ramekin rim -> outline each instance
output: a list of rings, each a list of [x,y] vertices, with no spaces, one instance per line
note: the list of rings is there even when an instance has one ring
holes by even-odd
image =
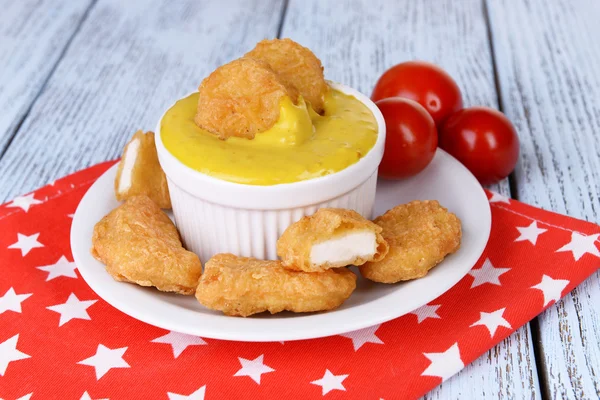
[[[164,157],[170,159],[172,165],[175,165],[187,174],[192,174],[195,178],[208,184],[228,190],[242,190],[267,195],[291,189],[309,189],[313,186],[318,186],[324,183],[351,178],[353,174],[374,158],[380,158],[376,163],[378,168],[382,155],[386,132],[384,118],[377,106],[369,97],[350,87],[336,82],[328,81],[331,87],[344,93],[354,96],[370,110],[376,121],[378,129],[378,133],[376,142],[366,155],[353,164],[339,171],[320,177],[294,182],[271,185],[255,185],[233,182],[214,177],[196,170],[184,164],[167,149],[162,141],[160,129],[162,120],[167,111],[178,101],[194,93],[191,92],[181,97],[171,104],[160,117],[156,129],[155,140],[159,158]],[[357,185],[369,177],[373,170],[364,178]],[[165,170],[167,177],[169,177],[169,173]]]

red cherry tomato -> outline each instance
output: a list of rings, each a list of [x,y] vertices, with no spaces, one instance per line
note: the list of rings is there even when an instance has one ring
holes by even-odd
[[[396,97],[381,100],[375,103],[382,113],[386,123],[386,139],[383,159],[379,167],[379,176],[390,179],[405,178],[416,174],[424,169],[432,160],[437,147],[438,137],[434,121],[425,109],[416,102],[408,99]]]
[[[515,128],[505,115],[498,111],[487,107],[472,107],[459,111],[448,118],[440,132],[440,147],[447,151],[467,167],[482,184],[491,184],[507,177],[513,170],[517,162],[519,154],[519,141]]]
[[[419,61],[410,61],[393,66],[382,75],[376,84],[372,96],[373,101],[391,97],[401,97],[413,100],[422,105],[430,114],[433,118],[438,129],[451,114],[461,109],[463,104],[460,89],[452,77],[439,67],[430,63]]]

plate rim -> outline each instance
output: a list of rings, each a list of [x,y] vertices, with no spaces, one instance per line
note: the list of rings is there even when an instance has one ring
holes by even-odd
[[[427,300],[416,306],[394,308],[390,307],[381,307],[378,313],[366,313],[361,311],[372,309],[374,303],[388,303],[387,298],[400,292],[396,291],[374,300],[345,309],[339,309],[321,313],[297,314],[293,318],[277,319],[261,318],[262,331],[249,334],[247,330],[235,328],[235,325],[251,325],[257,318],[242,318],[219,315],[201,315],[209,321],[218,318],[218,325],[231,325],[232,329],[224,330],[220,328],[214,330],[210,324],[200,327],[188,324],[183,324],[178,320],[165,320],[152,313],[157,308],[148,308],[143,310],[131,303],[120,301],[119,295],[112,292],[95,279],[88,265],[90,261],[103,265],[92,257],[89,251],[92,237],[88,237],[89,245],[83,256],[78,233],[84,231],[86,226],[83,214],[89,203],[94,203],[94,191],[110,176],[114,176],[118,167],[118,163],[106,170],[90,187],[80,201],[75,212],[70,233],[70,242],[73,258],[84,281],[97,295],[113,307],[131,317],[146,323],[163,329],[214,339],[251,342],[291,341],[318,338],[341,334],[380,324],[400,317],[428,303],[449,290],[464,278],[482,255],[487,245],[491,230],[491,211],[486,193],[473,175],[461,164],[445,151],[438,149],[436,155],[446,162],[457,163],[467,174],[467,179],[472,179],[476,184],[482,197],[487,204],[484,220],[480,221],[481,230],[476,235],[486,238],[479,241],[480,245],[467,256],[470,266],[464,268],[449,281],[428,292]],[[311,329],[303,330],[290,329],[283,331],[271,329],[282,321],[299,320],[309,319]],[[326,324],[319,326],[320,320],[328,319],[334,312],[346,322],[342,325]],[[198,317],[198,312],[178,306],[178,314],[183,313]],[[171,303],[162,302],[168,308],[177,306]],[[358,313],[362,318],[351,318]],[[344,318],[345,314],[349,314],[350,318]],[[252,321],[250,324],[239,321]],[[140,289],[133,285],[132,289]],[[113,281],[122,285],[125,283]]]

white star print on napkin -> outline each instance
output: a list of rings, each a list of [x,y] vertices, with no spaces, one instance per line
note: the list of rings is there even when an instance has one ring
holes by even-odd
[[[419,324],[425,320],[429,318],[436,319],[442,319],[437,313],[438,308],[439,309],[441,305],[425,305],[408,313],[413,314],[417,316],[417,321]]]
[[[510,270],[510,268],[495,268],[492,264],[488,257],[486,259],[480,269],[472,269],[469,273],[469,275],[473,276],[474,280],[470,288],[472,288],[488,283],[496,285],[501,286],[499,278],[500,276]]]
[[[201,337],[176,332],[170,331],[170,332],[162,336],[152,340],[151,342],[156,343],[162,343],[171,345],[174,357],[176,358],[189,346],[205,345],[207,344]]]
[[[444,381],[465,367],[460,356],[460,354],[458,343],[455,343],[445,351],[440,353],[424,353],[422,354],[432,362],[422,373],[421,376],[429,376],[440,377]]]
[[[17,233],[17,242],[14,243],[8,246],[9,249],[20,249],[23,257],[27,255],[32,249],[44,247],[42,243],[38,242],[37,239],[41,233],[36,233],[30,236],[24,235],[20,233]]]
[[[93,356],[78,362],[77,364],[85,365],[94,367],[97,380],[98,380],[107,373],[110,369],[117,368],[130,368],[129,364],[122,358],[127,349],[127,347],[111,349],[101,344],[99,344],[95,355]]]
[[[600,257],[600,252],[595,244],[595,240],[596,242],[600,236],[600,234],[591,235],[587,236],[581,234],[577,232],[572,232],[571,241],[556,251],[557,252],[562,252],[571,251],[575,261],[578,261],[584,254],[588,253],[597,257]]]
[[[0,299],[0,315],[7,311],[13,311],[18,313],[22,313],[21,303],[32,295],[31,293],[25,294],[16,294],[16,293],[12,286]]]
[[[78,400],[110,400],[106,398],[104,399],[92,399],[90,395],[89,395],[87,391],[85,391],[82,395],[80,399]]]
[[[34,193],[24,196],[16,197],[12,202],[8,203],[6,207],[20,208],[26,212],[29,210],[32,205],[42,204],[43,202],[39,200],[34,198]]]
[[[312,384],[322,387],[322,394],[323,396],[329,392],[333,390],[340,390],[344,391],[346,390],[342,383],[349,375],[335,375],[331,373],[327,368],[324,375],[321,379],[310,382]]]
[[[510,198],[507,197],[495,192],[490,192],[492,193],[492,197],[489,200],[490,203],[503,203],[510,204]]]
[[[244,358],[238,357],[242,368],[235,373],[234,376],[248,376],[258,384],[260,384],[262,374],[272,372],[276,370],[264,364],[263,361],[264,355],[260,355],[260,356],[253,360],[248,360]]]
[[[36,267],[36,268],[49,273],[46,279],[48,281],[63,276],[73,278],[77,278],[77,274],[75,272],[76,266],[74,262],[70,262],[63,254],[58,261],[54,264],[43,266]]]
[[[503,314],[506,308],[501,309],[493,312],[492,313],[480,312],[480,319],[471,325],[470,327],[478,326],[480,325],[485,326],[488,330],[491,338],[493,338],[498,327],[502,326],[507,328],[512,329],[510,323],[503,318]]]
[[[544,274],[541,282],[535,285],[530,288],[541,290],[543,294],[544,300],[544,306],[548,305],[552,301],[556,301],[560,300],[562,292],[571,281],[566,280],[554,279]]]
[[[50,310],[60,314],[59,326],[61,326],[73,319],[80,319],[89,320],[91,319],[86,310],[98,300],[87,300],[83,301],[79,300],[75,294],[71,293],[65,303],[47,307]]]
[[[16,349],[17,345],[19,334],[17,334],[4,342],[0,344],[0,376],[4,376],[6,372],[8,366],[11,362],[20,360],[30,358],[30,356]]]
[[[520,234],[520,236],[514,240],[516,242],[525,241],[529,241],[532,245],[536,245],[538,236],[547,231],[547,229],[542,229],[537,226],[537,221],[533,221],[529,226],[525,227],[516,227]]]
[[[168,392],[167,394],[169,398],[169,400],[204,400],[205,395],[206,385],[204,385],[194,392],[189,395],[184,395]]]
[[[33,392],[30,393],[16,399],[17,400],[28,400],[32,397],[33,393]]]
[[[368,343],[383,344],[383,341],[374,333],[379,329],[380,325],[374,325],[376,326],[369,327],[359,330],[345,333],[340,335],[340,336],[348,338],[352,340],[353,346],[355,351],[361,348],[364,344]]]

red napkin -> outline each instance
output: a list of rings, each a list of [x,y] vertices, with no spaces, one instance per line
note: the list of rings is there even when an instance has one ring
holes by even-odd
[[[487,248],[473,270],[452,289],[427,305],[393,321],[359,331],[321,339],[279,343],[243,343],[207,339],[171,332],[145,324],[118,311],[98,297],[80,277],[72,260],[69,237],[72,214],[87,189],[113,162],[101,164],[67,177],[0,207],[0,259],[3,265],[0,280],[0,397],[7,399],[204,399],[249,398],[406,399],[419,397],[457,372],[571,290],[600,267],[599,226],[534,208],[493,193],[489,193],[493,219],[491,237]]]

